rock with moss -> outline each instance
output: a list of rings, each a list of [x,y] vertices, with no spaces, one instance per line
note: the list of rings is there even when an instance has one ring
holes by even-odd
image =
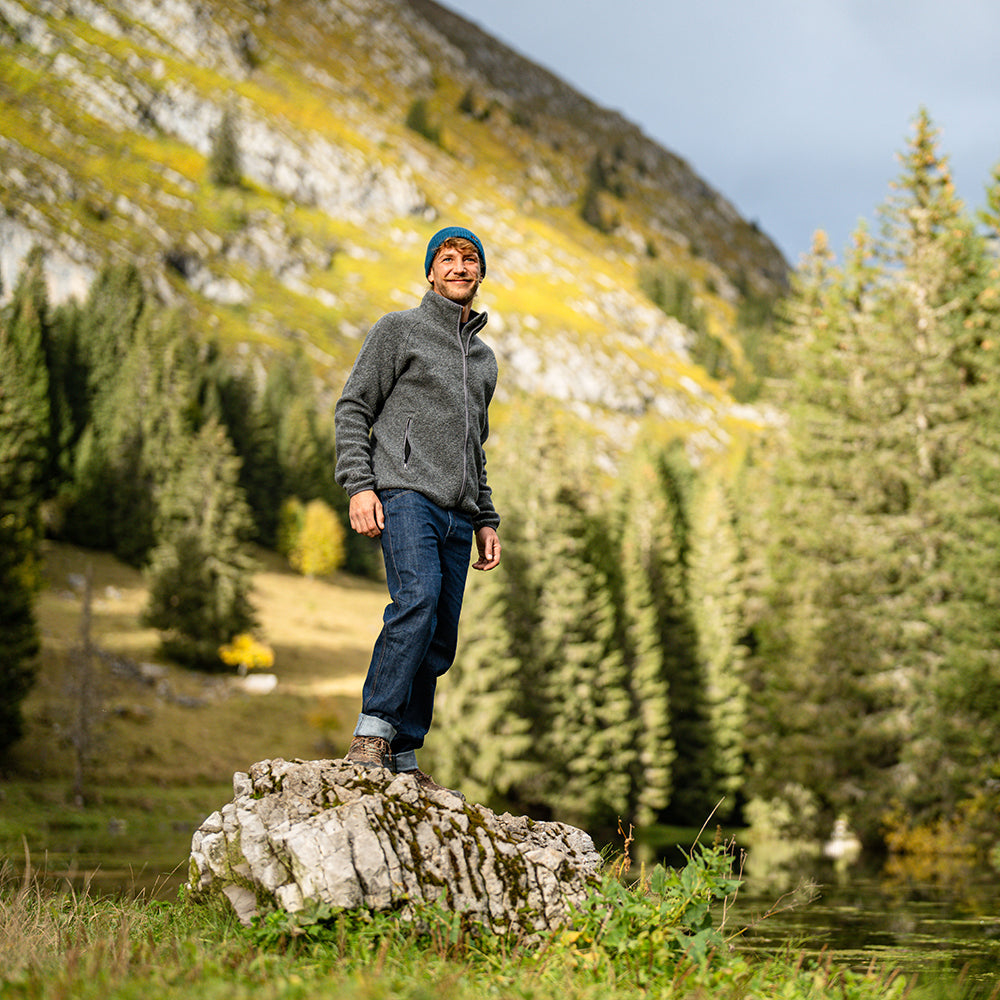
[[[193,836],[188,887],[194,899],[205,900],[224,895],[244,924],[269,911],[308,912],[322,906],[326,912],[358,908],[399,911],[403,918],[413,918],[424,904],[437,903],[495,930],[534,933],[561,925],[572,905],[581,903],[598,884],[601,860],[588,833],[568,825],[497,813],[448,792],[424,791],[413,777],[377,768],[368,769],[342,760],[288,761],[279,758],[255,763],[248,772],[234,774],[234,799],[203,822]]]

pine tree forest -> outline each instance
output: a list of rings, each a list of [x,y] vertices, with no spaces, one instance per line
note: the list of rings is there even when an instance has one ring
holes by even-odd
[[[202,669],[227,670],[218,653],[219,646],[256,627],[250,599],[253,567],[248,544],[275,545],[281,501],[304,502],[317,514],[346,511],[346,502],[332,480],[334,453],[332,419],[321,411],[312,374],[300,355],[276,357],[265,374],[239,369],[186,328],[183,317],[150,306],[141,276],[133,266],[108,266],[95,280],[85,301],[49,307],[39,253],[32,254],[2,314],[0,329],[0,530],[3,534],[3,612],[0,622],[8,654],[0,680],[0,711],[4,719],[3,745],[9,745],[20,731],[18,706],[29,686],[38,642],[31,607],[38,580],[39,543],[44,535],[112,553],[147,572],[151,595],[145,622],[161,630],[165,653],[178,662]],[[370,573],[371,554],[342,544],[324,563]]]
[[[733,456],[701,455],[647,427],[612,469],[589,454],[592,437],[564,410],[539,398],[509,403],[488,444],[490,477],[501,514],[504,561],[498,572],[470,575],[457,662],[440,686],[431,761],[439,781],[460,784],[470,799],[585,825],[736,822],[767,813],[790,816],[791,832],[817,837],[841,815],[868,841],[948,824],[980,848],[995,848],[1000,779],[1000,167],[987,184],[985,207],[973,215],[958,199],[933,123],[921,112],[874,227],[861,226],[839,262],[820,233],[767,331],[755,330],[763,431]],[[18,738],[18,704],[30,684],[38,637],[31,610],[43,533],[114,553],[150,574],[149,622],[163,631],[165,651],[180,661],[207,668],[219,644],[252,629],[250,542],[292,553],[307,523],[350,572],[372,573],[374,551],[346,529],[346,499],[332,481],[334,446],[330,407],[321,405],[308,364],[299,356],[275,357],[266,372],[245,370],[148,301],[141,274],[111,266],[97,278],[86,301],[49,308],[35,257],[1,313],[0,343],[0,628],[10,653],[0,674],[0,744]]]
[[[534,406],[496,447],[493,467],[505,462],[505,573],[470,584],[472,614],[438,710],[450,739],[433,762],[448,780],[464,780],[511,805],[593,823],[621,817],[635,825],[787,815],[784,833],[821,837],[841,815],[870,843],[947,828],[960,830],[963,844],[992,847],[1000,786],[1000,667],[998,603],[1000,429],[995,401],[1000,391],[1000,173],[992,178],[984,211],[974,218],[958,200],[930,118],[921,113],[874,234],[861,225],[839,266],[821,234],[780,307],[760,402],[781,414],[774,427],[749,446],[738,470],[687,459],[682,447],[654,445],[655,433],[642,436],[609,485],[574,451],[578,437]]]

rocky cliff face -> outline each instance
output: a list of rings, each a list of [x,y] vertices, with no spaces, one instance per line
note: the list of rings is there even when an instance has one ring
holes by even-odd
[[[426,239],[437,226],[454,222],[476,228],[490,249],[490,274],[482,292],[508,395],[539,392],[562,399],[618,439],[647,412],[724,440],[727,426],[750,419],[687,356],[690,331],[655,307],[639,290],[639,270],[652,264],[689,279],[718,337],[730,337],[734,307],[743,291],[771,294],[785,282],[785,264],[776,248],[678,158],[453,13],[424,0],[0,0],[0,277],[8,290],[31,244],[47,248],[53,297],[77,296],[107,259],[136,260],[164,303],[183,306],[194,323],[239,351],[263,357],[291,342],[305,346],[334,393],[338,390],[365,330],[385,310],[413,305],[424,287],[420,264]],[[225,113],[233,122],[243,183],[226,187],[212,183],[209,163]],[[590,190],[602,222],[597,228],[581,221],[579,207]]]

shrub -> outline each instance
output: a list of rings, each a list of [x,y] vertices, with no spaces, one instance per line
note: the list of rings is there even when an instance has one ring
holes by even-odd
[[[179,662],[195,668],[216,671],[221,669],[218,652],[220,644],[255,625],[254,611],[248,597],[249,571],[247,567],[226,565],[219,555],[208,550],[195,531],[188,529],[172,537],[154,550],[147,572],[149,583],[149,602],[142,616],[143,623],[160,630],[164,652]]]
[[[243,632],[235,636],[231,642],[220,647],[218,651],[220,658],[226,665],[236,667],[238,672],[242,676],[252,669],[270,669],[274,664],[274,654],[272,649],[256,640],[251,634]]]
[[[303,506],[299,499],[292,497],[282,505],[279,523],[279,551],[287,557],[291,566],[302,575],[310,577],[327,575],[343,565],[346,553],[346,542],[344,530],[336,515],[324,501],[316,499]]]
[[[441,145],[441,135],[440,128],[430,120],[428,104],[425,98],[416,98],[411,104],[406,117],[406,126],[437,145]]]
[[[236,132],[234,116],[228,108],[223,113],[218,127],[212,137],[212,146],[209,161],[209,170],[211,181],[218,186],[239,187],[242,181],[242,171],[241,156]]]

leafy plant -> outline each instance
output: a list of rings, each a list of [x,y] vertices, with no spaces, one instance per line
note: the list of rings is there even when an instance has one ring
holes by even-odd
[[[633,971],[675,964],[684,957],[703,964],[726,945],[724,929],[727,910],[738,891],[742,878],[733,870],[736,858],[731,843],[717,842],[709,847],[697,844],[687,856],[687,864],[679,870],[656,865],[632,886],[626,886],[611,872],[598,892],[579,908],[569,928],[560,936],[560,944],[575,953],[583,963],[597,966],[607,963]],[[722,917],[716,922],[712,909],[722,903]]]

